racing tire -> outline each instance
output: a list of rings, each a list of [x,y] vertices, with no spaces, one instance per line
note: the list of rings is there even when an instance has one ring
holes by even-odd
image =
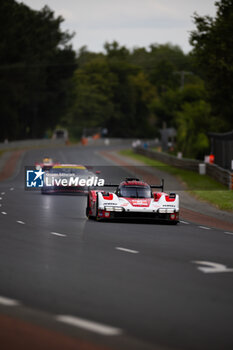
[[[89,194],[87,197],[87,203],[86,212],[86,216],[89,220],[93,218],[90,214],[89,199]]]
[[[172,225],[176,225],[180,222],[178,221],[170,221],[169,224]]]
[[[87,207],[86,210],[86,216],[89,220],[90,218],[89,211],[90,211],[89,207]]]
[[[96,221],[100,221],[102,219],[98,217],[98,195],[97,193],[96,204],[95,219]]]

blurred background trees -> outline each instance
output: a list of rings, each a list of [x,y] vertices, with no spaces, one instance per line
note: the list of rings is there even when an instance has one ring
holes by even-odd
[[[217,9],[216,18],[212,18],[208,16],[201,17],[196,14],[194,16],[194,21],[197,29],[191,33],[190,42],[194,48],[192,54],[198,67],[201,77],[204,79],[206,88],[208,92],[213,114],[218,118],[218,126],[217,127],[218,131],[226,131],[233,128],[233,118],[232,114],[233,102],[233,88],[232,90],[233,75],[233,0],[222,0],[215,3]]]
[[[70,80],[76,65],[75,58],[75,53],[68,44],[73,35],[60,31],[60,25],[63,20],[61,17],[55,18],[53,12],[46,6],[40,11],[35,11],[21,3],[16,3],[14,0],[0,1],[0,114],[1,118],[0,139],[23,139],[28,138],[43,137],[49,128],[54,128],[60,118],[64,113],[68,105],[70,86]]]
[[[159,135],[159,129],[165,124],[175,124],[175,118],[174,102],[169,109],[165,102],[166,96],[175,92],[178,94],[185,84],[196,84],[202,80],[194,76],[192,72],[185,77],[185,83],[181,78],[183,66],[187,71],[192,71],[192,59],[189,55],[185,55],[179,47],[170,44],[158,45],[151,45],[150,49],[137,48],[130,50],[116,42],[104,44],[105,52],[100,54],[88,52],[87,48],[81,48],[77,56],[77,68],[73,77],[74,93],[74,101],[64,119],[65,124],[76,133],[80,134],[83,127],[95,127],[100,126],[109,129],[109,136],[126,137],[155,137]],[[70,127],[76,125],[75,130]]]
[[[216,18],[193,16],[196,29],[190,34],[190,41],[194,50],[186,55],[180,47],[167,43],[162,45],[151,44],[149,48],[137,47],[130,50],[116,42],[105,43],[103,52],[99,53],[90,52],[87,47],[83,47],[75,54],[69,43],[73,35],[61,31],[60,26],[63,20],[61,17],[55,18],[53,11],[46,7],[39,11],[34,11],[22,4],[11,0],[0,2],[0,112],[1,119],[0,140],[43,137],[57,125],[66,127],[72,137],[77,138],[81,136],[84,128],[108,128],[109,136],[143,138],[158,137],[160,128],[173,127],[177,130],[177,150],[182,151],[186,157],[201,157],[208,151],[209,143],[207,135],[210,131],[228,131],[233,128],[232,108],[233,104],[232,82],[233,78],[233,0],[222,0],[216,3],[217,11]]]

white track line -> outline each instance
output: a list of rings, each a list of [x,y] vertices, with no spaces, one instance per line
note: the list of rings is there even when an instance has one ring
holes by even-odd
[[[207,230],[210,230],[211,228],[203,226],[199,226],[199,228]]]
[[[231,232],[224,232],[224,233],[229,235],[233,235],[233,233]]]
[[[63,234],[55,232],[49,232],[53,235],[54,235],[62,237],[66,237],[68,235],[64,234]]]
[[[204,265],[196,268],[204,273],[218,273],[233,272],[233,268],[229,268],[225,265],[219,263],[207,261],[193,261],[191,262],[200,265]]]
[[[116,250],[118,250],[126,252],[136,254],[140,252],[138,251],[129,249],[121,247],[115,247]]]
[[[2,197],[0,197],[0,200],[2,200]]]
[[[17,222],[17,223],[21,224],[25,224],[25,222],[19,220],[15,222]]]
[[[188,222],[180,220],[181,223],[186,224],[191,224]]]
[[[15,189],[12,187],[11,186],[10,191],[13,191]]]
[[[14,306],[19,305],[19,302],[13,299],[8,298],[0,296],[0,304],[2,304],[8,306]]]
[[[2,192],[1,195],[5,195],[5,192]]]
[[[3,211],[1,212],[3,215],[7,215],[7,213]]]
[[[73,326],[82,328],[102,335],[109,336],[118,335],[122,333],[122,330],[117,328],[102,324],[76,317],[67,315],[59,315],[55,317],[57,321],[63,322]]]

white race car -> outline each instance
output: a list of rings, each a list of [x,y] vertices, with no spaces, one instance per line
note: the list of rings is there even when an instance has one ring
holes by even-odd
[[[109,185],[105,184],[105,187],[116,187],[116,192],[109,192],[97,190],[90,190],[88,194],[87,201],[86,215],[89,219],[94,218],[97,220],[121,219],[125,218],[140,219],[147,219],[164,220],[171,223],[176,224],[179,222],[179,197],[177,194],[173,193],[168,194],[163,192],[164,183],[163,179],[161,185],[150,185],[135,178],[126,178],[126,180],[117,185]],[[160,189],[162,192],[152,192],[152,188]]]

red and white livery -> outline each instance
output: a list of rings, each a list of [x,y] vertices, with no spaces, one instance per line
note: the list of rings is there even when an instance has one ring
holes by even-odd
[[[126,218],[164,220],[171,223],[176,224],[179,222],[179,197],[177,194],[173,193],[168,194],[163,191],[164,183],[162,179],[162,185],[150,185],[135,178],[129,178],[117,185],[105,185],[105,187],[116,187],[116,192],[109,192],[97,190],[90,190],[88,194],[87,203],[86,214],[88,218],[94,218],[97,220],[121,219]],[[152,192],[154,188],[162,190],[160,192]]]

